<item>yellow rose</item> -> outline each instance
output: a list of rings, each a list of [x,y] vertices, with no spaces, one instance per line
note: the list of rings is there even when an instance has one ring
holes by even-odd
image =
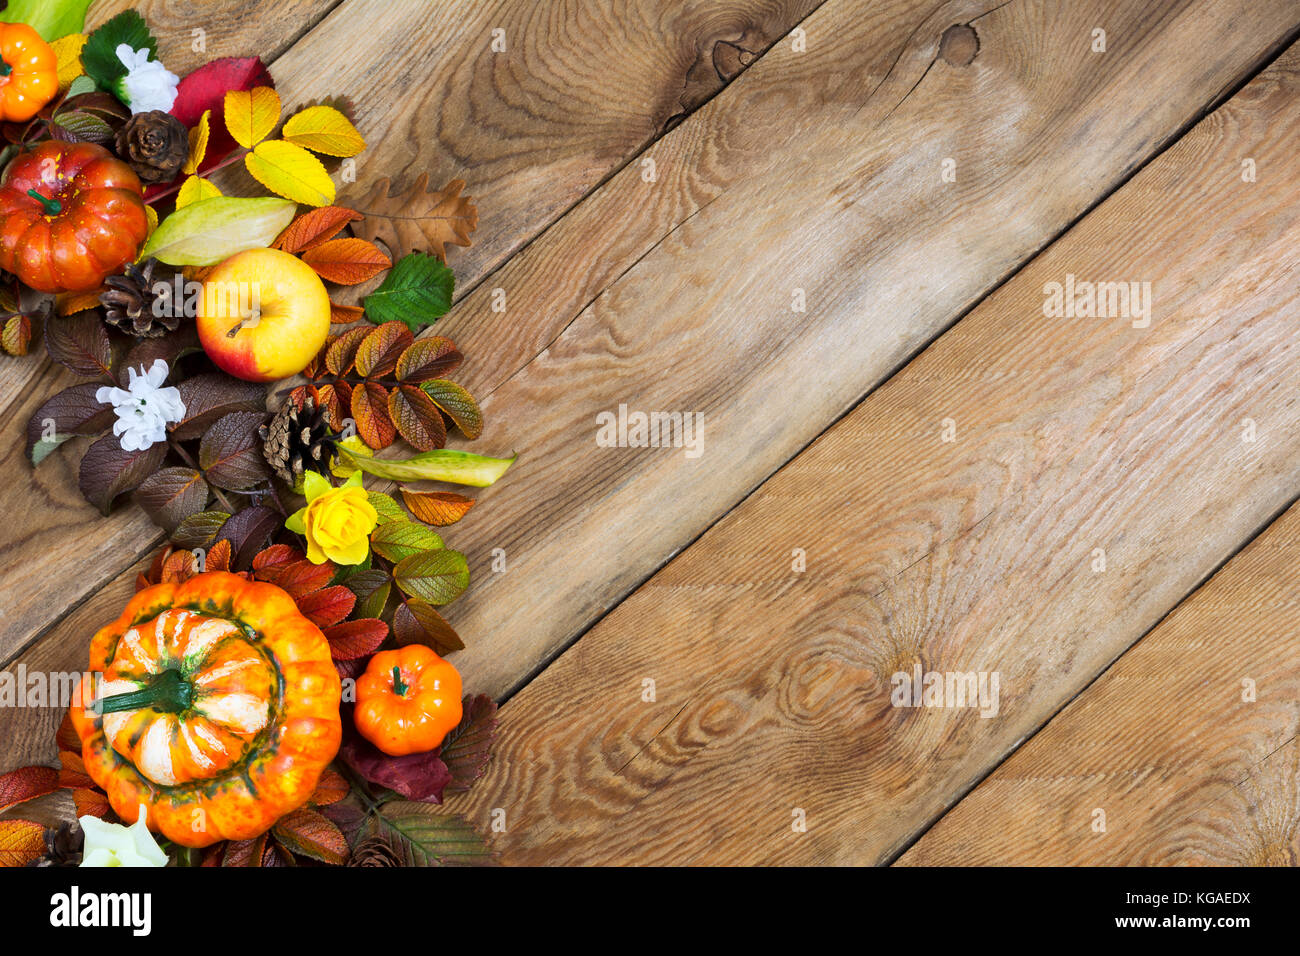
[[[362,485],[362,473],[356,472],[340,487],[332,487],[327,479],[313,471],[304,473],[304,491],[308,504],[287,519],[286,528],[306,536],[307,556],[311,562],[319,564],[329,560],[340,565],[355,565],[364,561],[369,552],[369,534],[378,524],[378,515]]]

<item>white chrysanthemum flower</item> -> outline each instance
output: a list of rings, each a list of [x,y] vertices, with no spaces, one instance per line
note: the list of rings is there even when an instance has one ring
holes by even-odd
[[[149,49],[134,50],[127,44],[118,44],[115,50],[116,55],[128,71],[126,76],[119,80],[116,92],[134,114],[154,110],[169,111],[176,99],[179,77],[166,69],[159,61],[150,59]]]
[[[98,402],[113,405],[117,419],[114,425],[114,431],[124,451],[140,451],[166,439],[166,425],[183,420],[186,408],[176,387],[162,387],[170,370],[165,360],[157,359],[146,373],[142,365],[138,375],[135,368],[128,368],[129,382],[127,389],[105,386],[98,389],[95,396]]]
[[[78,819],[84,834],[84,845],[82,867],[166,867],[168,859],[146,827],[147,806],[142,804],[137,822],[129,828],[120,824],[112,824],[90,815],[82,816]]]

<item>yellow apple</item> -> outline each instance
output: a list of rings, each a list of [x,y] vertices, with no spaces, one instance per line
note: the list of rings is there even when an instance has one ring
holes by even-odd
[[[303,370],[326,341],[330,327],[330,301],[322,280],[312,268],[290,253],[268,248],[243,251],[219,263],[205,279],[198,305],[197,329],[204,351],[224,371],[243,380],[263,382],[286,378]]]

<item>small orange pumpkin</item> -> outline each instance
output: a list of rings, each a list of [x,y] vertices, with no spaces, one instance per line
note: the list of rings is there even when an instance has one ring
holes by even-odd
[[[0,23],[0,120],[12,122],[24,122],[33,118],[58,93],[57,57],[53,50],[30,25],[22,23]]]
[[[341,684],[325,638],[281,588],[223,572],[208,572],[179,583],[160,583],[136,593],[118,620],[98,631],[91,642],[90,670],[98,685],[96,695],[75,694],[70,713],[88,773],[106,792],[114,812],[128,824],[137,820],[142,803],[148,808],[147,825],[179,845],[200,848],[225,839],[250,839],[268,830],[281,816],[303,805],[312,796],[323,768],[336,756],[341,737]]]

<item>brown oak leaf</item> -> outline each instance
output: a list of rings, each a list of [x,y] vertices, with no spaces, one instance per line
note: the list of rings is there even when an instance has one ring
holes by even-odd
[[[428,173],[422,173],[408,190],[390,195],[391,179],[385,178],[376,181],[370,192],[358,205],[366,218],[351,227],[355,236],[368,240],[380,239],[387,245],[394,261],[418,250],[430,253],[445,263],[447,244],[468,247],[472,244],[469,236],[478,226],[478,211],[471,196],[460,196],[466,184],[463,180],[454,179],[441,190],[428,190]]]

